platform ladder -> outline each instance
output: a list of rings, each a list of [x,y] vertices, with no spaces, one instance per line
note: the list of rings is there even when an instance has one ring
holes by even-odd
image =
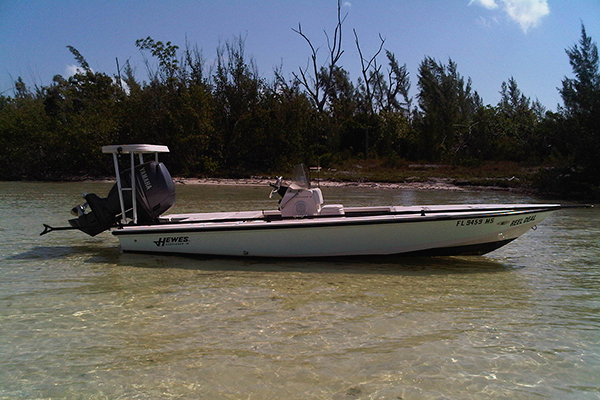
[[[102,146],[102,153],[112,153],[116,176],[118,192],[121,210],[121,221],[123,225],[127,224],[127,219],[125,206],[123,192],[126,191],[131,191],[132,201],[132,222],[136,225],[138,221],[137,208],[137,194],[135,174],[136,154],[139,160],[139,165],[144,164],[144,154],[154,154],[155,161],[158,161],[158,153],[165,153],[169,152],[168,147],[163,145],[133,144],[128,145],[118,145]],[[131,187],[123,187],[118,160],[118,155],[130,154],[130,165],[131,175],[130,179]]]

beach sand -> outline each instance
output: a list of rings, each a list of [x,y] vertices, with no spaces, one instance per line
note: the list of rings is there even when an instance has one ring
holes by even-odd
[[[465,191],[467,188],[453,184],[450,179],[436,178],[431,178],[427,181],[396,183],[372,182],[344,182],[324,180],[317,181],[313,180],[311,185],[326,187],[349,187],[370,188],[393,189],[435,190]],[[275,182],[276,178],[268,178],[256,177],[258,178],[240,179],[200,178],[174,178],[175,184],[190,185],[230,185],[267,186],[271,183]]]

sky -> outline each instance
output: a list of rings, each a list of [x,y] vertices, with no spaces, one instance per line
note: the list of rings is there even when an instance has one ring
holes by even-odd
[[[209,67],[214,63],[218,47],[239,37],[245,39],[245,57],[254,59],[261,77],[273,81],[275,67],[280,68],[286,78],[309,64],[310,50],[305,40],[293,31],[301,24],[302,30],[319,50],[319,64],[325,64],[328,50],[326,32],[332,39],[337,17],[337,0],[168,0],[0,0],[0,93],[12,97],[15,80],[20,76],[29,87],[50,85],[54,75],[71,76],[78,64],[66,46],[73,46],[83,55],[93,70],[114,76],[117,72],[116,58],[122,67],[128,59],[139,81],[148,80],[144,56],[135,45],[136,40],[148,37],[184,48],[186,43],[199,48]],[[472,86],[483,99],[484,104],[498,105],[502,83],[513,77],[522,93],[533,100],[537,99],[550,111],[563,103],[558,90],[564,77],[574,77],[565,49],[577,44],[581,36],[581,23],[596,43],[600,40],[600,0],[342,0],[343,29],[342,33],[344,53],[339,64],[349,72],[351,80],[356,83],[361,74],[360,61],[352,30],[357,32],[364,57],[371,57],[379,47],[379,35],[385,39],[384,48],[395,54],[400,64],[406,64],[410,75],[412,96],[417,95],[418,67],[426,56],[445,64],[452,58],[463,77],[472,79]],[[381,65],[387,62],[383,53],[378,60]]]

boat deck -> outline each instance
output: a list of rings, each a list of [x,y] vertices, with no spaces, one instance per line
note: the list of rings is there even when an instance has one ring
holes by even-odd
[[[171,224],[210,222],[227,222],[264,220],[268,221],[303,219],[338,218],[344,219],[359,217],[398,216],[405,216],[409,217],[434,215],[457,216],[488,214],[492,212],[502,213],[523,212],[530,210],[558,210],[562,206],[557,204],[476,204],[472,205],[437,205],[403,206],[355,207],[344,207],[340,205],[333,205],[334,212],[326,211],[328,206],[322,207],[325,212],[315,215],[306,215],[284,218],[279,210],[234,211],[230,212],[196,213],[171,214],[160,217],[159,224]]]

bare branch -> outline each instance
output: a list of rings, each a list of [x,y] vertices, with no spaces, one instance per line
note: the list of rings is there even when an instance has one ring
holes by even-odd
[[[373,95],[371,89],[371,84],[374,78],[378,84],[381,85],[380,72],[381,66],[377,67],[376,59],[383,49],[385,41],[379,33],[380,44],[379,49],[368,61],[363,55],[356,30],[353,29],[355,40],[361,63],[361,69],[365,85],[367,105],[369,112],[373,113]],[[369,77],[369,72],[372,68],[374,71]]]
[[[298,29],[291,29],[300,35],[308,44],[311,50],[310,61],[312,65],[312,72],[313,76],[310,80],[308,73],[309,66],[303,69],[299,67],[300,76],[294,73],[293,74],[300,84],[305,87],[308,93],[320,111],[324,111],[332,85],[334,73],[337,67],[336,65],[344,52],[342,49],[342,25],[347,15],[341,18],[341,5],[340,0],[338,0],[337,11],[337,23],[334,32],[333,40],[332,41],[326,31],[324,31],[327,40],[327,44],[329,51],[327,68],[318,65],[318,48],[315,48],[310,40],[302,31],[301,23],[298,25]]]

